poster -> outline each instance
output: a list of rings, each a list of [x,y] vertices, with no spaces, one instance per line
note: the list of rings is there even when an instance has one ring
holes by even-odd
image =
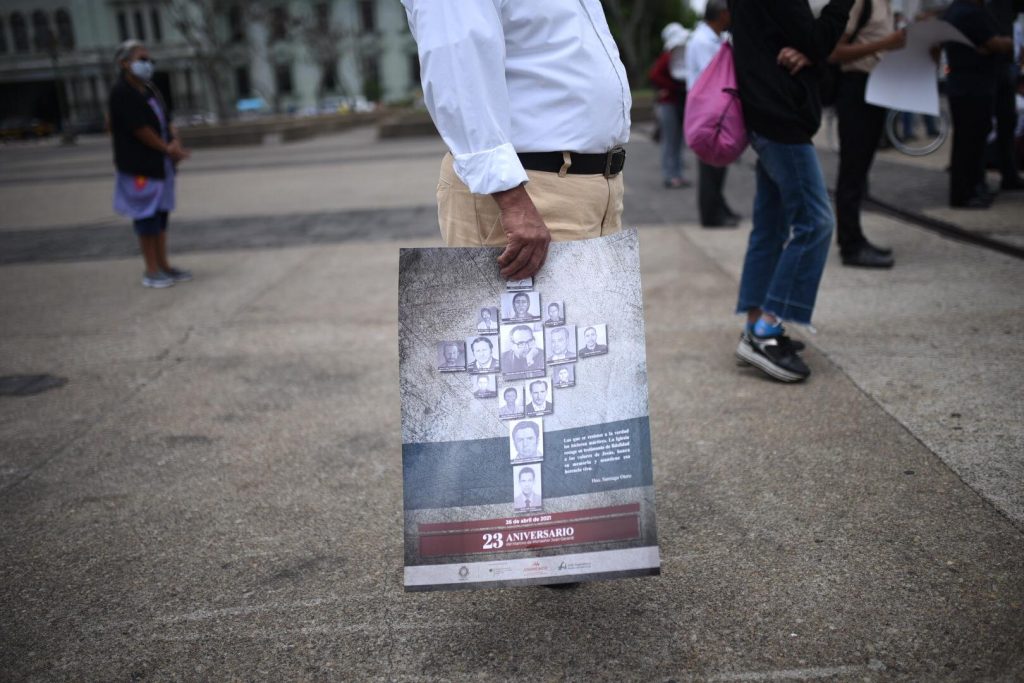
[[[970,44],[963,34],[947,22],[937,19],[927,19],[911,24],[907,29],[907,41],[903,49],[886,52],[869,76],[866,88],[865,99],[868,103],[898,111],[912,112],[935,116],[940,115],[940,104],[938,86],[938,66],[932,58],[931,49],[935,45],[950,41]]]
[[[399,296],[399,338],[403,449],[405,590],[446,590],[561,583],[659,574],[660,560],[656,531],[638,234],[631,229],[605,238],[552,244],[543,270],[531,280],[507,283],[498,275],[497,248],[402,249],[400,257]]]

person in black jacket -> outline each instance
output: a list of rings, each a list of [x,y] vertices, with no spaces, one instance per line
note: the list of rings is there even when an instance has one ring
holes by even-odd
[[[798,353],[803,346],[784,335],[783,320],[806,325],[810,323],[835,221],[817,155],[811,141],[821,121],[820,74],[846,26],[853,0],[831,0],[815,19],[807,0],[732,0],[730,4],[737,84],[750,140],[758,156],[753,223],[739,289],[737,312],[747,314],[747,323],[736,351],[737,357],[779,380],[790,382],[804,380],[811,372]]]
[[[997,96],[1000,66],[998,58],[1000,54],[1012,54],[1013,42],[1011,37],[998,35],[995,18],[986,10],[984,0],[955,0],[944,12],[943,19],[958,29],[972,42],[973,46],[952,42],[945,44],[949,72],[946,85],[953,126],[952,149],[950,159],[950,181],[949,204],[954,208],[987,209],[994,199],[985,181],[985,143],[991,128],[994,102]],[[1003,177],[1008,189],[1014,189],[1016,175],[1008,175]]]
[[[174,135],[167,108],[159,92],[151,83],[155,66],[145,46],[140,41],[130,40],[122,44],[115,56],[121,76],[110,91],[108,110],[116,173],[114,210],[133,219],[146,267],[142,282],[145,287],[161,288],[192,279],[191,272],[173,267],[168,262],[166,233],[169,213],[173,210],[175,202],[174,180],[176,164],[190,156]]]

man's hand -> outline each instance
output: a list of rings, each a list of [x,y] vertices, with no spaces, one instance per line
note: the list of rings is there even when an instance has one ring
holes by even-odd
[[[790,75],[795,75],[804,68],[813,64],[806,56],[794,48],[790,47],[784,47],[779,52],[777,58],[777,63],[788,71]]]
[[[500,220],[507,239],[507,246],[497,260],[501,267],[500,274],[507,279],[523,279],[534,276],[544,263],[551,238],[550,232],[525,189],[524,184],[517,187],[492,194],[498,205],[501,213]]]
[[[173,139],[167,146],[167,154],[173,163],[177,164],[179,162],[186,159],[191,155],[190,151],[182,147],[178,139]]]
[[[884,45],[882,49],[891,51],[903,49],[906,45],[907,34],[906,33],[906,29],[900,29],[886,36],[882,41]]]

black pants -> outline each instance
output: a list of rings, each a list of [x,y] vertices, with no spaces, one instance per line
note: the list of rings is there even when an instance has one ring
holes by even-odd
[[[868,74],[851,72],[842,74],[837,95],[836,108],[840,149],[839,169],[835,196],[837,244],[843,254],[851,254],[866,242],[860,220],[860,207],[868,187],[868,176],[883,129],[886,110],[865,102],[865,93]]]
[[[993,96],[987,95],[962,95],[948,97],[953,123],[953,134],[951,158],[950,189],[949,199],[952,206],[960,206],[976,195],[983,186],[985,175],[985,145],[991,126]]]
[[[715,167],[699,161],[698,185],[699,185],[698,197],[700,220],[702,225],[714,225],[721,224],[732,212],[726,203],[723,193],[723,189],[728,167]]]
[[[998,164],[1003,183],[1012,183],[1016,181],[1018,174],[1018,166],[1015,153],[1015,130],[1017,122],[1016,104],[1015,100],[1016,92],[1016,70],[1013,65],[999,64],[997,78],[997,88],[994,103],[994,113],[996,120],[998,159]]]

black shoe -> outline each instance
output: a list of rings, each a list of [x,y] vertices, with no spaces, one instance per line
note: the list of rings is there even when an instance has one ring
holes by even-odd
[[[953,208],[972,209],[989,209],[992,203],[992,198],[988,196],[975,195],[964,201],[960,202],[950,202],[950,206]]]
[[[726,215],[719,219],[714,221],[702,222],[702,228],[733,228],[738,226],[740,222],[740,218],[737,216],[730,216]]]
[[[881,247],[874,244],[868,241],[865,241],[865,246],[870,249],[879,254],[886,256],[891,256],[893,252],[892,248],[886,247]]]
[[[1024,190],[1024,177],[1018,176],[1014,178],[1004,179],[1001,184],[1000,189],[1003,191],[1019,191]]]
[[[790,338],[783,330],[777,337],[780,349],[789,349],[795,352],[800,352],[804,350],[805,346],[804,342]],[[743,339],[744,335],[749,335],[753,333],[748,325],[741,334],[741,344]],[[737,365],[742,366],[750,364],[741,357],[737,356]]]
[[[735,354],[737,358],[756,367],[775,379],[785,382],[795,382],[804,380],[811,374],[810,370],[799,356],[794,346],[795,342],[786,343],[781,340],[786,338],[782,334],[770,337],[759,337],[751,333],[743,332]]]
[[[726,217],[734,219],[738,221],[742,220],[742,215],[735,212],[730,208],[727,205],[724,209],[724,213]]]
[[[894,264],[893,256],[884,254],[872,249],[867,245],[862,245],[855,250],[851,252],[841,254],[842,265],[867,268],[891,268]]]
[[[543,587],[556,590],[575,589],[580,585],[580,582],[565,582],[567,583],[547,584],[543,584]]]

